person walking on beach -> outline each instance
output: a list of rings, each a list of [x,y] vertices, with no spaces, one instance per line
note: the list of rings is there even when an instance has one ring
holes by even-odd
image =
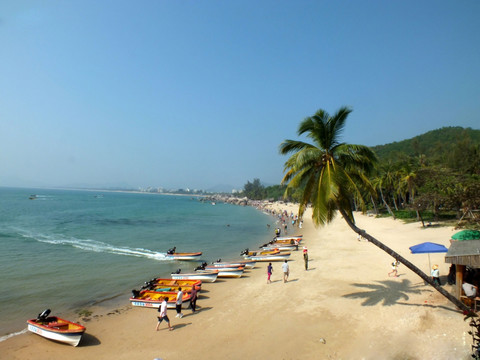
[[[440,286],[441,286],[441,282],[440,281],[438,265],[433,265],[431,272],[432,279],[434,283],[436,283]]]
[[[282,264],[283,276],[283,280],[285,284],[288,280],[289,272],[289,266],[287,260],[284,260],[286,261]]]
[[[182,318],[183,316],[182,311],[181,313],[183,298],[183,292],[181,288],[179,288],[176,299],[176,310],[177,314],[176,317],[178,317]]]
[[[305,266],[305,270],[308,270],[308,251],[307,247],[304,247],[303,250],[303,255]]]
[[[169,317],[168,319],[167,312],[167,297],[164,297],[162,302],[158,310],[160,316],[157,317],[158,320],[156,328],[156,331],[158,331],[160,325],[163,320],[165,320],[168,326],[170,331],[171,331],[174,329],[170,324]]]
[[[197,290],[195,284],[194,286],[193,284],[191,292],[190,305],[193,313],[197,312],[196,311],[197,292]]]
[[[273,272],[273,267],[271,262],[270,262],[267,268],[267,284],[270,284],[271,282],[271,276]]]
[[[399,277],[398,274],[397,270],[400,263],[398,260],[396,260],[391,264],[392,266],[392,271],[388,273],[389,278],[393,273],[394,277]]]

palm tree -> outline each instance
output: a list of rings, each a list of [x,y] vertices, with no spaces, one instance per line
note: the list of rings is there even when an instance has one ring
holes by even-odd
[[[361,195],[363,189],[373,190],[368,180],[368,176],[372,171],[377,162],[376,156],[372,150],[365,146],[340,143],[340,136],[345,126],[346,119],[352,110],[346,107],[341,107],[332,117],[323,109],[318,110],[313,116],[305,118],[299,125],[298,132],[299,136],[303,135],[312,140],[313,144],[296,140],[286,140],[280,144],[280,153],[284,155],[293,153],[285,163],[285,174],[281,184],[287,184],[287,189],[285,195],[298,188],[303,188],[299,209],[299,218],[303,215],[307,205],[311,202],[313,210],[312,218],[315,225],[325,225],[334,219],[338,211],[353,231],[362,236],[397,260],[402,263],[428,283],[459,308],[465,311],[470,311],[466,305],[439,286],[428,276],[417,267],[399,254],[355,225],[351,204],[353,198],[358,199],[359,204],[364,208],[365,204]]]

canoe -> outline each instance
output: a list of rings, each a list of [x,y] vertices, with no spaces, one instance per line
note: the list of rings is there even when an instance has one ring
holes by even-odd
[[[178,260],[194,260],[199,259],[199,258],[202,254],[202,252],[195,252],[191,253],[176,253],[170,254],[166,253],[165,256],[167,259]]]
[[[179,280],[200,280],[203,282],[215,282],[218,276],[218,273],[200,273],[194,272],[196,273],[172,273],[171,275],[172,279]]]
[[[264,262],[275,261],[280,261],[288,259],[290,257],[290,253],[283,253],[285,254],[271,255],[267,255],[249,256],[245,258],[247,259]]]
[[[203,270],[195,270],[199,273],[217,273],[219,278],[238,278],[242,276],[244,271],[244,267],[229,268],[227,267],[223,268],[207,267]]]
[[[142,307],[159,308],[162,302],[164,297],[168,297],[167,304],[167,308],[172,309],[176,308],[176,298],[178,292],[172,291],[160,292],[149,290],[143,290],[139,292],[132,290],[133,296],[129,298],[132,306]],[[190,298],[191,296],[189,292],[184,292],[182,299],[183,300],[182,307],[188,307]]]
[[[40,314],[36,319],[27,320],[27,329],[32,332],[43,337],[56,341],[68,344],[74,346],[78,345],[86,329],[84,326],[55,316],[49,317],[51,311],[47,309]]]
[[[200,280],[178,280],[163,278],[156,278],[146,282],[143,288],[149,289],[149,285],[154,286],[152,287],[160,286],[175,287],[190,288],[195,285],[195,286],[197,290],[201,290],[202,281]]]
[[[277,237],[272,240],[275,242],[280,243],[287,243],[294,244],[296,240],[300,244],[303,239],[302,237]]]

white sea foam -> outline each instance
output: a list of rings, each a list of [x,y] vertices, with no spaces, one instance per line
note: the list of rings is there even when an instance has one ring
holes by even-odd
[[[23,334],[27,332],[27,331],[26,327],[24,330],[17,332],[13,333],[3,336],[0,337],[0,342],[7,340],[7,339],[12,337],[15,336]]]
[[[106,243],[89,239],[66,238],[56,237],[50,235],[36,234],[23,234],[24,237],[33,239],[40,242],[56,245],[71,246],[85,251],[103,253],[107,253],[127,256],[142,257],[157,260],[168,260],[165,253],[158,252],[147,249],[139,248],[119,247]]]

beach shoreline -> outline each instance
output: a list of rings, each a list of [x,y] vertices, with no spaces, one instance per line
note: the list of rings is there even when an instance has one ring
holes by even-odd
[[[98,358],[113,359],[152,358],[172,359],[194,356],[202,358],[297,359],[303,358],[338,359],[427,359],[469,359],[471,339],[467,333],[470,328],[456,308],[406,268],[399,266],[399,278],[389,278],[391,258],[368,242],[359,241],[340,216],[324,228],[314,228],[311,219],[311,209],[307,209],[302,229],[296,229],[295,234],[302,234],[310,255],[309,270],[305,271],[301,251],[293,252],[289,261],[291,270],[290,281],[285,284],[281,281],[280,263],[275,263],[271,284],[266,283],[266,263],[260,263],[244,277],[203,285],[198,304],[200,311],[195,315],[186,310],[183,319],[175,319],[173,310],[168,313],[176,331],[168,332],[165,324],[155,333],[156,312],[151,309],[133,308],[127,304],[101,314],[94,313],[91,320],[83,323],[88,330],[78,348],[67,347],[28,333],[12,337],[0,343],[0,351],[6,359],[22,359],[32,357],[39,359],[59,359],[67,356],[72,359]],[[408,247],[424,241],[433,241],[447,246],[453,231],[452,227],[432,227],[424,230],[418,223],[406,224],[387,218],[377,219],[356,213],[357,224],[379,240],[383,241],[425,271],[429,264],[425,256],[409,254]],[[296,206],[291,204],[269,203],[258,210],[284,210],[296,213]],[[448,267],[443,260],[444,254],[432,254],[432,263],[438,263],[443,277],[448,273]],[[445,285],[446,290],[451,291],[451,286]]]

